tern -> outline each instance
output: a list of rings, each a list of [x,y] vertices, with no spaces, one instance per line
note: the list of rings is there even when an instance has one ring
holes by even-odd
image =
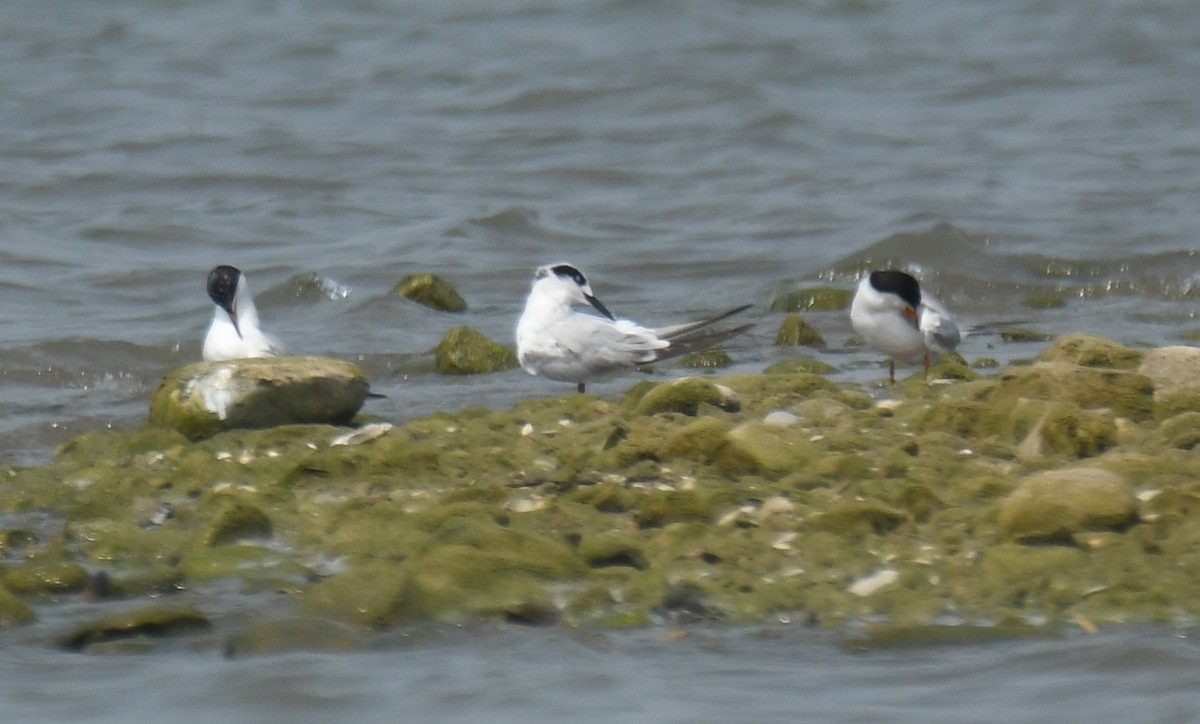
[[[587,382],[607,378],[640,366],[716,345],[755,326],[748,324],[724,330],[707,330],[708,326],[752,307],[744,305],[706,319],[655,329],[644,327],[630,320],[615,318],[595,295],[585,275],[569,262],[539,266],[516,331],[517,355],[522,368],[531,375],[541,375],[553,380],[576,383],[579,392],[583,394]],[[576,305],[590,305],[600,316],[574,310]]]
[[[216,306],[213,317],[204,342],[202,354],[204,360],[226,360],[239,358],[273,356],[283,352],[280,343],[260,328],[258,316],[245,275],[237,268],[226,265],[219,265],[210,271],[207,281],[207,293]]]
[[[952,315],[943,305],[922,289],[918,281],[911,274],[896,270],[879,270],[872,272],[860,282],[851,305],[850,315],[852,326],[868,345],[889,355],[889,381],[895,383],[895,361],[914,363],[922,360],[926,380],[928,376],[931,354],[938,355],[953,350],[960,342],[961,334]]]

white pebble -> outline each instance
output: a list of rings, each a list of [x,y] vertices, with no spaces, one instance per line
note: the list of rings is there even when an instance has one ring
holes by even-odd
[[[894,569],[885,568],[858,579],[847,589],[849,593],[862,597],[868,596],[881,589],[895,582],[899,577],[899,572]]]

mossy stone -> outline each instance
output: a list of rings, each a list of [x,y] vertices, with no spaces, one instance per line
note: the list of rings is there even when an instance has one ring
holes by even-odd
[[[1001,374],[996,385],[987,393],[985,400],[996,409],[1011,409],[1021,398],[1068,401],[1086,409],[1109,408],[1119,415],[1135,421],[1147,420],[1154,415],[1153,384],[1147,376],[1132,371],[1080,366],[1062,362],[1039,362],[1027,367],[1010,368]]]
[[[467,303],[455,288],[448,281],[437,275],[429,273],[418,273],[404,276],[393,288],[392,293],[406,298],[434,310],[457,313],[467,310]]]
[[[1129,370],[1137,369],[1143,358],[1144,353],[1097,336],[1081,333],[1071,333],[1057,338],[1052,345],[1038,356],[1038,361],[1049,362],[1064,362],[1082,366]]]
[[[227,659],[236,659],[295,651],[331,653],[348,653],[366,650],[366,642],[357,631],[338,622],[318,617],[306,616],[291,616],[281,619],[270,619],[254,621],[242,630],[230,636],[225,643],[224,652]]]
[[[867,534],[882,534],[892,530],[909,520],[909,516],[905,511],[877,503],[864,501],[848,501],[833,504],[823,511],[812,516],[805,522],[809,527],[842,535],[860,537]]]
[[[678,359],[679,366],[694,369],[719,369],[729,367],[732,363],[732,359],[724,349],[717,347],[689,353],[682,356]]]
[[[825,362],[811,358],[797,358],[778,361],[764,370],[763,374],[773,375],[778,374],[782,375],[799,373],[825,375],[836,372],[837,368]]]
[[[1200,348],[1187,346],[1172,346],[1155,349],[1145,354],[1138,371],[1151,379],[1154,391],[1153,395],[1157,417],[1164,418],[1191,410],[1200,410]]]
[[[515,368],[519,364],[516,355],[508,347],[493,341],[478,331],[465,327],[456,327],[447,331],[433,351],[435,358],[435,368],[439,373],[449,375],[465,375],[490,373]]]
[[[1187,450],[1192,450],[1200,446],[1200,412],[1189,411],[1174,416],[1164,421],[1158,428],[1158,433],[1161,437],[1172,448]]]
[[[1049,341],[1053,339],[1053,335],[1027,328],[1017,327],[1005,327],[999,331],[999,335],[1002,341],[1006,343],[1032,343]]]
[[[150,400],[149,421],[151,425],[173,429],[192,439],[207,437],[224,430],[243,428],[263,428],[293,424],[348,424],[359,411],[369,392],[369,383],[361,368],[351,362],[319,357],[268,357],[194,363],[168,373]]]
[[[1023,480],[1017,488],[1002,501],[997,521],[998,528],[1003,537],[1022,542],[1070,542],[1073,534],[1090,530],[1120,529],[1132,522],[1136,515],[1136,502],[1130,485],[1117,474],[1098,468],[1070,468],[1037,473]]]
[[[60,647],[73,651],[82,651],[91,646],[118,640],[139,637],[157,638],[187,634],[208,630],[211,625],[207,617],[196,608],[186,605],[169,603],[138,609],[104,617],[78,626],[59,640]]]
[[[272,533],[272,524],[269,516],[258,507],[242,501],[227,501],[216,513],[210,521],[203,538],[205,545],[212,547],[250,538],[269,538]]]
[[[409,590],[408,577],[399,562],[369,561],[318,582],[307,589],[299,599],[300,607],[306,612],[346,622],[364,630],[373,630],[386,627],[411,614],[412,607],[406,597]]]
[[[33,623],[37,617],[31,608],[23,601],[11,592],[6,586],[0,585],[0,629]]]
[[[726,411],[736,411],[740,405],[736,395],[729,388],[699,377],[685,377],[656,385],[644,393],[636,403],[635,412],[640,415],[652,415],[669,412],[679,413],[692,416],[696,415],[701,405],[710,405]]]
[[[644,570],[650,567],[649,560],[640,546],[626,534],[609,533],[585,537],[580,541],[578,553],[585,564],[592,568],[603,568],[616,566]]]
[[[77,563],[69,561],[39,561],[35,560],[9,569],[4,575],[2,580],[3,586],[13,593],[25,595],[39,595],[80,592],[86,586],[88,578],[87,571]]]
[[[836,311],[848,309],[853,296],[853,290],[849,289],[832,287],[809,287],[778,295],[771,300],[768,311],[775,312],[822,311]]]
[[[775,342],[776,346],[795,346],[824,347],[826,343],[824,339],[818,331],[808,323],[802,315],[796,314],[789,314],[781,323],[776,333]]]
[[[1117,427],[1113,416],[1099,411],[1084,411],[1072,405],[1056,405],[1043,420],[1038,431],[1044,444],[1046,452],[1057,453],[1079,458],[1095,456],[1116,445],[1117,441]]]

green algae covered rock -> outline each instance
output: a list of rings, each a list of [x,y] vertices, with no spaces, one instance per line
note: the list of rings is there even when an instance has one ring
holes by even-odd
[[[158,638],[188,634],[207,630],[211,627],[208,618],[197,609],[190,606],[177,604],[162,604],[108,616],[84,624],[74,629],[59,640],[59,646],[71,651],[82,651],[94,646],[120,640],[136,638]]]
[[[770,302],[769,311],[774,312],[821,311],[836,311],[848,308],[853,296],[853,290],[844,288],[826,287],[810,287],[775,296]]]
[[[803,316],[798,314],[789,314],[781,323],[776,333],[775,342],[776,346],[798,346],[825,347],[825,340],[815,328],[811,326]]]
[[[794,374],[801,373],[825,375],[838,371],[836,367],[822,361],[811,358],[798,358],[783,360],[772,364],[763,371],[764,374]]]
[[[360,565],[318,582],[306,590],[300,600],[301,608],[314,615],[326,616],[352,624],[363,630],[379,629],[391,624],[407,614],[411,607],[406,598],[408,578],[401,566],[391,563],[376,561]]]
[[[1097,621],[1171,621],[1200,614],[1200,600],[1190,593],[1199,577],[1200,411],[1161,415],[1149,376],[1124,368],[1082,365],[1073,357],[1042,361],[977,380],[891,388],[884,394],[805,372],[730,375],[677,382],[639,381],[620,402],[588,394],[522,400],[507,410],[472,408],[407,420],[363,445],[335,444],[345,430],[317,424],[230,430],[197,441],[163,428],[90,432],[63,445],[47,464],[0,470],[0,510],[7,511],[0,588],[22,603],[86,593],[90,570],[107,568],[115,597],[143,600],[222,578],[221,591],[278,592],[297,605],[265,608],[263,616],[284,618],[276,628],[236,621],[225,648],[233,657],[293,648],[327,650],[374,644],[363,632],[428,620],[483,619],[577,627],[648,625],[657,622],[803,620],[837,629],[866,619],[893,626],[924,626],[951,609],[967,619],[1068,621],[1077,614]],[[736,392],[740,407],[726,412],[700,393],[677,405],[675,393],[699,383],[694,394],[725,386]],[[144,636],[103,638],[84,644],[90,651],[138,650],[154,644]],[[310,639],[301,633],[306,620],[328,624]],[[671,403],[650,406],[657,393]]]
[[[348,653],[366,650],[366,643],[361,635],[354,629],[337,622],[313,616],[294,616],[277,620],[267,620],[255,621],[243,630],[229,637],[224,648],[225,658],[234,659],[296,651],[334,653]]]
[[[27,595],[70,593],[82,591],[86,585],[88,578],[87,572],[80,564],[70,561],[34,561],[9,569],[0,581],[6,589],[13,593]]]
[[[1032,343],[1049,341],[1053,339],[1053,335],[1023,327],[1005,327],[999,331],[999,335],[1002,341],[1006,343]]]
[[[368,394],[369,383],[362,369],[350,362],[318,357],[267,357],[195,363],[176,370],[166,376],[150,399],[149,424],[173,429],[192,439],[207,437],[224,430],[312,423],[342,425],[349,423],[360,409]]]
[[[986,397],[987,403],[995,408],[1010,409],[1021,399],[1069,401],[1085,409],[1108,408],[1118,415],[1137,421],[1147,420],[1154,414],[1153,386],[1149,377],[1136,372],[1075,365],[1063,362],[1039,362],[1026,367],[1013,367],[1001,373],[995,386]]]
[[[0,629],[32,623],[36,620],[36,616],[30,607],[4,586],[0,586]]]
[[[217,546],[249,538],[263,538],[270,537],[272,533],[272,525],[269,517],[260,508],[241,501],[229,501],[219,509],[210,522],[204,534],[204,543],[208,546]]]
[[[654,385],[637,400],[634,411],[641,415],[652,415],[667,412],[672,412],[695,416],[702,405],[710,405],[729,412],[738,410],[740,404],[736,395],[727,387],[699,377],[686,377]]]
[[[1159,428],[1159,434],[1169,447],[1185,450],[1190,450],[1200,447],[1200,412],[1190,411],[1174,416],[1164,421]]]
[[[716,347],[689,353],[680,357],[678,361],[679,366],[695,369],[720,369],[732,365],[732,359],[724,349]]]
[[[1045,362],[1063,362],[1086,367],[1094,367],[1129,370],[1136,370],[1143,359],[1144,353],[1097,336],[1081,333],[1071,333],[1058,338],[1051,346],[1039,355],[1038,360]]]
[[[433,350],[436,370],[441,374],[458,375],[485,374],[514,368],[518,366],[516,355],[507,347],[491,340],[481,333],[466,327],[456,327],[447,331],[440,342]]]
[[[1117,424],[1112,413],[1105,410],[1083,410],[1074,404],[1053,404],[1029,435],[1018,447],[1017,453],[1022,459],[1031,460],[1047,455],[1064,455],[1074,458],[1092,457],[1114,447],[1118,440]]]
[[[1187,346],[1170,346],[1146,352],[1138,371],[1152,380],[1154,402],[1157,415],[1161,418],[1188,411],[1200,411],[1200,348]]]
[[[455,288],[442,277],[429,273],[406,274],[393,288],[392,294],[404,297],[434,310],[457,313],[467,310],[467,303]]]
[[[1021,542],[1071,542],[1071,534],[1092,530],[1122,529],[1136,518],[1136,501],[1130,485],[1116,474],[1099,468],[1069,468],[1038,473],[1027,478],[1001,503],[997,525],[1002,536]]]

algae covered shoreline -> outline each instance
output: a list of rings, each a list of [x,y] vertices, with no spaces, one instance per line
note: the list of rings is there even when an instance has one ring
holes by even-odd
[[[291,633],[339,625],[370,632],[430,620],[492,619],[582,627],[630,627],[656,623],[786,621],[831,628],[869,621],[886,635],[970,623],[1006,631],[1143,622],[1191,625],[1200,607],[1192,588],[1200,573],[1200,459],[1200,392],[1194,348],[1131,349],[1099,338],[1068,334],[1034,361],[981,376],[950,359],[938,368],[943,379],[927,387],[914,378],[882,393],[782,367],[757,374],[637,382],[620,400],[578,395],[527,400],[510,409],[441,413],[346,440],[344,428],[312,424],[228,431],[195,441],[163,428],[88,433],[63,445],[53,461],[36,467],[4,469],[0,489],[0,624],[34,624],[41,610],[73,596],[123,600],[124,619],[98,609],[92,622],[58,639],[68,649],[84,649],[151,633],[188,633],[209,625],[207,612],[175,601],[178,591],[233,580],[243,591],[287,598],[287,626],[269,609],[260,616]]]

